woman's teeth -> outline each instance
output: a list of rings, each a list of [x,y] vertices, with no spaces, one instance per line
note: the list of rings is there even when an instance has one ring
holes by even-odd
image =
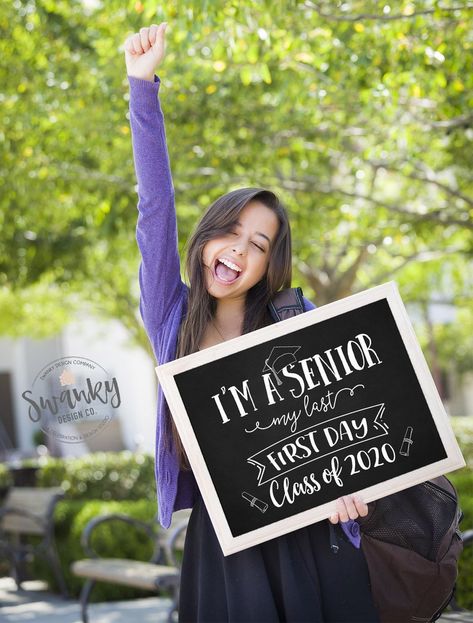
[[[227,283],[231,283],[240,277],[241,269],[228,260],[224,261],[218,259],[215,268],[215,273],[219,280]]]
[[[238,272],[241,272],[241,268],[240,268],[235,264],[225,258],[218,258],[218,261],[224,264],[228,267]]]

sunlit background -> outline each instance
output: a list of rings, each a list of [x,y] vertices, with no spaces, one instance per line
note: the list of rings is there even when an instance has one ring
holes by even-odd
[[[264,186],[279,193],[290,214],[294,245],[294,282],[319,306],[390,280],[396,281],[442,399],[469,462],[473,459],[473,310],[472,305],[473,255],[473,6],[464,0],[406,2],[230,0],[186,1],[13,0],[0,5],[0,167],[0,410],[1,483],[6,487],[22,466],[34,469],[37,483],[62,485],[79,507],[86,500],[146,499],[144,514],[155,512],[153,467],[156,387],[155,362],[139,315],[138,252],[135,237],[137,199],[128,114],[128,90],[122,44],[129,34],[148,24],[168,21],[166,58],[159,70],[160,90],[175,190],[181,251],[200,214],[218,196],[240,186]],[[72,354],[98,361],[119,384],[122,402],[111,423],[86,443],[61,443],[45,435],[28,414],[28,405],[22,396],[46,363]],[[62,521],[69,521],[76,511],[68,507]],[[467,509],[473,526],[472,504]]]

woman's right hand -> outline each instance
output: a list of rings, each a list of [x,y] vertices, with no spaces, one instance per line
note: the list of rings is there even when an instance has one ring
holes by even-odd
[[[154,24],[149,27],[141,28],[139,32],[134,34],[127,38],[124,45],[126,66],[128,75],[153,82],[156,68],[162,62],[165,52],[165,33],[167,22],[163,22],[158,26]]]

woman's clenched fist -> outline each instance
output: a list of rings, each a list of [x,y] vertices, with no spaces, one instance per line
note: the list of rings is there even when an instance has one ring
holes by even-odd
[[[124,45],[126,66],[128,75],[153,82],[156,68],[163,60],[165,52],[165,33],[167,22],[163,22],[158,26],[154,24],[149,27],[141,28],[139,32],[134,34],[127,38]]]

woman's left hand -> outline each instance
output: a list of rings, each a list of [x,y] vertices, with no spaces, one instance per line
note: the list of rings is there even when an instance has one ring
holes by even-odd
[[[349,496],[344,496],[338,499],[336,503],[336,508],[337,512],[331,515],[329,519],[331,523],[335,524],[340,521],[345,522],[351,519],[353,520],[359,517],[365,517],[368,513],[368,507],[358,495],[347,495]]]

